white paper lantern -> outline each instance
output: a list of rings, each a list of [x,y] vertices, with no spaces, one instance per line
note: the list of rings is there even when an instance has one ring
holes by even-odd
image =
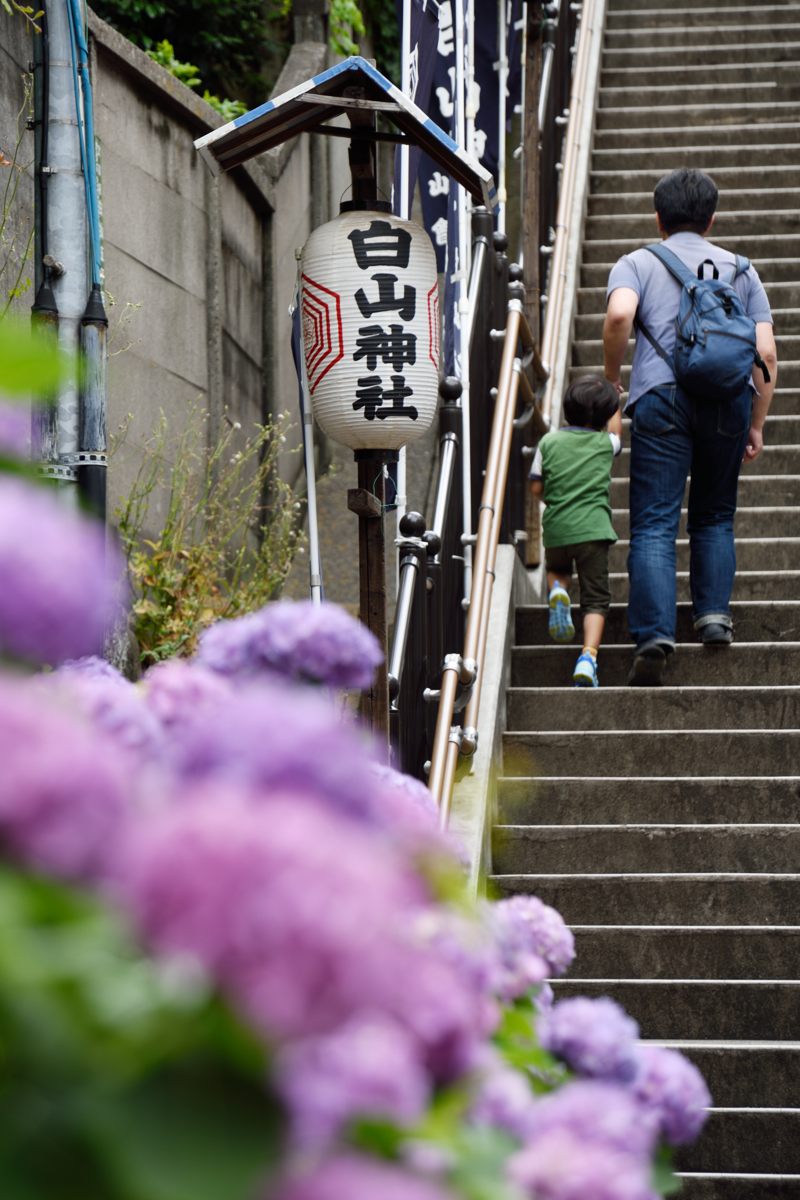
[[[438,287],[435,255],[430,239],[420,226],[382,211],[348,211],[312,232],[303,250],[300,301],[306,369],[315,420],[332,439],[353,449],[396,449],[423,435],[432,425],[437,406],[440,347]]]

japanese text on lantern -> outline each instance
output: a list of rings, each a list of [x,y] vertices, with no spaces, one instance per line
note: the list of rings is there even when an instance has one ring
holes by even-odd
[[[370,286],[357,289],[354,298],[365,323],[359,327],[353,361],[362,362],[366,373],[358,378],[353,410],[362,411],[366,420],[400,417],[417,420],[417,407],[404,401],[413,397],[413,389],[407,385],[404,368],[415,364],[417,356],[417,336],[408,326],[415,318],[417,303],[417,289],[389,271],[377,270],[370,278]],[[358,268],[363,271],[391,266],[403,272],[409,264],[412,237],[407,230],[394,227],[386,220],[372,220],[367,230],[352,230],[348,236]]]

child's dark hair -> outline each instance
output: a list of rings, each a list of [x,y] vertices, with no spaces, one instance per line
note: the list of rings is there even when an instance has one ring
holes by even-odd
[[[619,407],[619,399],[616,389],[609,381],[597,375],[588,375],[579,378],[569,385],[564,397],[563,410],[567,423],[572,426],[602,430]]]

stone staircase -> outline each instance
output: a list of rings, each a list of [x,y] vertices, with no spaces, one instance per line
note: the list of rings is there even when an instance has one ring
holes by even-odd
[[[643,1037],[683,1049],[704,1070],[715,1101],[701,1142],[677,1156],[689,1200],[800,1197],[800,190],[800,4],[721,0],[669,8],[660,0],[609,0],[573,351],[573,372],[602,369],[601,334],[608,271],[619,255],[656,238],[651,191],[662,173],[686,164],[710,171],[723,192],[714,238],[753,259],[770,295],[778,338],[780,378],[760,460],[743,471],[737,524],[738,572],[734,600],[736,643],[728,649],[694,644],[688,601],[687,542],[679,542],[679,647],[660,689],[626,689],[631,650],[625,626],[628,451],[616,463],[611,500],[620,542],[612,553],[613,607],[601,656],[599,692],[568,687],[576,650],[548,643],[544,606],[518,610],[494,845],[494,885],[500,893],[534,892],[560,910],[576,932],[578,954],[572,977],[557,985],[558,994],[614,995],[640,1022]]]

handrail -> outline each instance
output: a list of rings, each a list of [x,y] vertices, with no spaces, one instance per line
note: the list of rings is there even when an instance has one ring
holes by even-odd
[[[580,140],[594,19],[596,15],[596,0],[585,0],[578,32],[578,44],[569,107],[569,116],[555,230],[556,235],[551,262],[547,304],[541,343],[541,356],[550,373],[550,381],[546,387],[542,406],[545,419],[550,425],[553,409],[554,376],[551,369],[555,354],[559,323],[568,271],[577,269],[575,263],[569,264],[567,255],[570,215],[573,209],[577,165],[581,146]]]
[[[573,294],[563,278],[577,256],[573,232],[564,237],[582,197],[580,181],[590,140],[594,75],[605,0],[585,0],[576,43],[576,4],[561,0],[545,6],[553,34],[538,105],[547,114],[539,165],[539,226],[548,229],[558,216],[559,232],[549,284],[546,338],[538,349],[523,310],[524,292],[521,267],[509,262],[507,236],[493,230],[492,218],[484,208],[473,211],[471,267],[464,298],[467,318],[462,325],[462,379],[441,379],[439,461],[429,527],[419,513],[406,512],[400,525],[398,595],[389,663],[392,741],[396,765],[423,778],[424,772],[446,825],[458,759],[475,753],[481,696],[493,675],[486,664],[498,544],[513,540],[526,521],[526,454],[548,428],[541,401],[546,394],[550,416],[554,413],[551,361],[563,381],[566,350],[560,343],[565,327],[564,304],[571,305]],[[531,280],[539,293],[539,264],[534,263]],[[571,96],[569,64],[573,45],[575,56]],[[561,145],[567,112],[570,118],[568,136]]]
[[[489,605],[508,473],[514,417],[523,365],[517,354],[518,343],[533,349],[533,339],[524,314],[519,285],[512,285],[513,294],[508,304],[504,343],[478,522],[473,561],[473,583],[462,654],[448,654],[444,663],[428,785],[439,807],[441,824],[447,825],[456,766],[463,738],[476,716],[487,636]],[[459,684],[472,688],[463,732],[452,727]],[[539,372],[544,366],[538,361]]]

